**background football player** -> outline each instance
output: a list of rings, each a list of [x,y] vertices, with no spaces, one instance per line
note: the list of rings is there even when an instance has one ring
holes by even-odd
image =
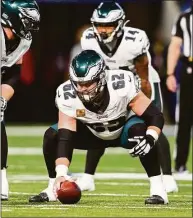
[[[8,146],[7,138],[4,121],[4,112],[6,108],[8,102],[12,97],[14,95],[15,89],[19,82],[22,60],[23,55],[28,51],[32,42],[32,31],[37,31],[39,27],[38,26],[40,19],[39,8],[35,0],[2,0],[1,5],[1,24],[0,28],[2,52],[1,67],[1,75],[2,79],[1,90],[1,150],[1,183],[2,185],[1,200],[8,200],[8,194],[9,190],[7,178],[6,173],[7,164]]]

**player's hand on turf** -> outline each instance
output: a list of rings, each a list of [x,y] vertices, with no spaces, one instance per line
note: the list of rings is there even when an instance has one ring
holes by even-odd
[[[136,136],[127,140],[130,142],[136,142],[136,145],[131,149],[129,149],[129,151],[130,155],[134,157],[141,156],[145,156],[151,149],[155,144],[155,139],[150,135],[145,135],[147,136],[142,137],[144,136]]]

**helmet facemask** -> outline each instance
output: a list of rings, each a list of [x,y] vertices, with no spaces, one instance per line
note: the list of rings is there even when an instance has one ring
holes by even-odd
[[[39,13],[37,9],[25,8],[19,8],[20,11],[19,16],[22,23],[22,28],[20,30],[18,35],[29,40],[32,38],[31,32],[35,32],[39,30],[39,25],[40,17]]]
[[[71,82],[78,96],[82,102],[88,104],[92,103],[93,105],[98,104],[103,96],[104,87],[106,83],[105,76],[105,71],[101,72],[99,76],[93,80],[87,81],[82,81],[84,82],[79,81],[75,81],[71,79]],[[86,88],[85,88],[81,90],[81,87],[88,87]]]
[[[112,42],[115,38],[116,39],[121,36],[122,32],[122,29],[124,20],[122,19],[119,20],[115,22],[109,23],[100,23],[94,22],[92,23],[93,27],[93,29],[99,41],[104,43],[104,44]],[[100,28],[105,27],[107,27],[105,28],[111,27],[109,28],[114,27],[114,30],[113,31],[108,33],[109,32],[100,32],[99,33],[98,28],[102,27]]]
[[[31,32],[37,32],[39,30],[39,26],[37,22],[29,18],[24,18],[26,17],[22,18],[21,17],[22,24],[23,22],[23,28],[24,26],[23,30],[20,31],[21,36],[22,36],[27,39],[31,39],[32,37]]]

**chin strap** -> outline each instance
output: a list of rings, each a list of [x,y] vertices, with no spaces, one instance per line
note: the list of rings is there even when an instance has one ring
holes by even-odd
[[[130,20],[126,20],[123,26],[124,28],[127,24],[128,23],[130,22]]]

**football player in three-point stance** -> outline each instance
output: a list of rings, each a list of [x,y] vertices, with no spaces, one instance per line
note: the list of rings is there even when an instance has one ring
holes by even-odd
[[[53,147],[52,144],[46,143],[44,148],[46,152],[46,158],[52,160],[52,166],[56,172],[56,179],[52,187],[57,198],[56,192],[60,187],[61,182],[69,179],[68,170],[73,154],[73,149],[82,149],[84,150],[111,147],[124,147],[134,157],[138,157],[147,173],[150,181],[150,196],[145,201],[146,204],[168,204],[167,193],[163,185],[161,174],[156,143],[161,132],[164,122],[163,114],[140,89],[140,81],[132,72],[123,70],[107,70],[104,60],[98,53],[93,50],[84,50],[72,60],[70,68],[70,80],[60,85],[57,90],[56,95],[56,104],[58,108],[58,130],[54,138],[56,144]],[[41,193],[38,196],[42,201],[49,201],[47,193]],[[30,198],[30,202],[36,201],[37,195]]]
[[[126,27],[124,23],[125,21],[125,13],[119,4],[114,2],[105,2],[100,4],[94,12],[91,19],[92,27],[87,29],[83,34],[81,41],[81,45],[83,49],[90,49],[94,50],[102,56],[109,70],[110,69],[120,69],[129,70],[140,77],[141,81],[142,90],[153,102],[162,111],[162,102],[159,76],[151,64],[151,58],[148,51],[149,47],[149,41],[145,32],[136,28]],[[158,149],[164,184],[167,192],[171,192],[179,190],[172,175],[171,168],[171,161],[169,144],[167,139],[162,132],[158,141]],[[95,190],[95,186],[93,176],[101,156],[104,154],[105,148],[101,148],[93,150],[88,150],[85,172],[83,176],[77,180],[77,184],[80,186],[81,190]],[[56,173],[52,163],[53,159],[51,158],[47,158],[47,151],[44,146],[47,144],[54,146],[56,145],[55,136],[57,133],[57,123],[46,130],[44,135],[43,152],[49,176],[49,182],[48,187],[41,192],[46,193],[50,201],[55,199],[54,195],[50,191],[55,179]],[[37,197],[37,201],[41,200],[41,198]]]
[[[40,19],[39,9],[37,3],[33,0],[18,0],[16,1],[2,0],[1,5],[1,24],[0,28],[1,40],[2,51],[1,66],[1,75],[2,79],[1,90],[1,115],[0,113],[1,119],[1,182],[2,186],[1,191],[1,200],[8,200],[9,188],[6,173],[7,163],[8,147],[7,138],[4,121],[4,112],[7,106],[7,102],[11,99],[14,94],[15,89],[19,81],[20,75],[22,60],[23,55],[27,52],[30,47],[32,40],[32,36],[31,31],[38,31],[38,26]]]

